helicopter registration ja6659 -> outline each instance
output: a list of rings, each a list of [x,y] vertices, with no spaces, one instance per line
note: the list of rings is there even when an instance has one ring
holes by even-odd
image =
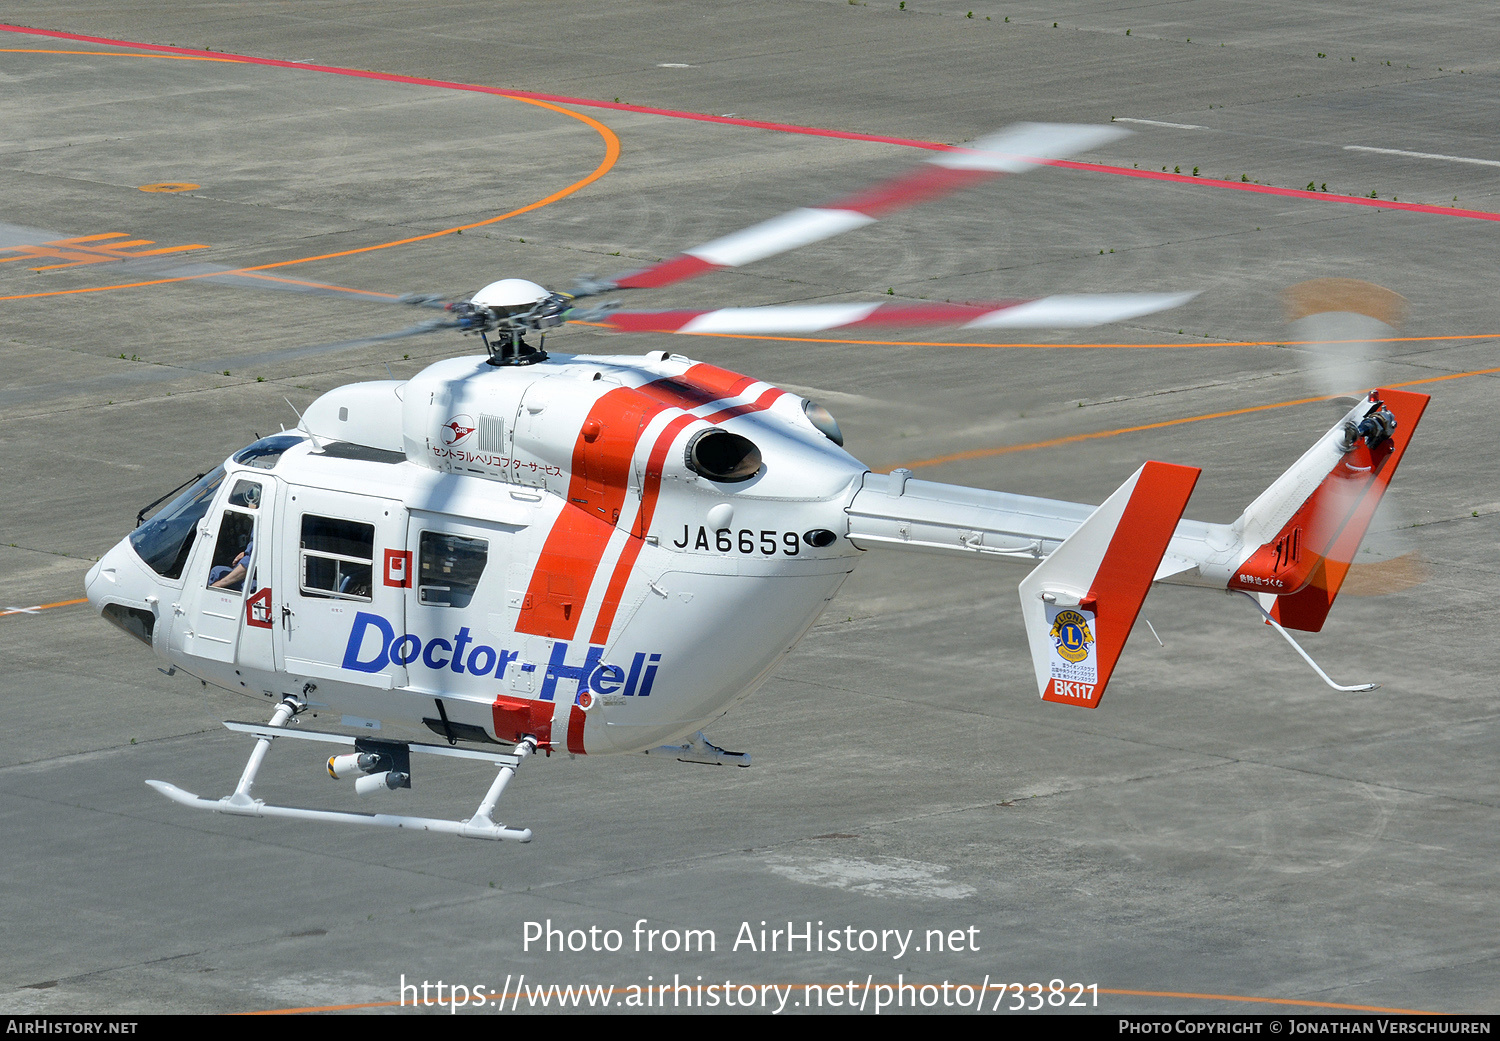
[[[1148,461],[1099,507],[874,473],[851,454],[827,409],[768,383],[664,351],[634,357],[549,355],[523,338],[585,315],[625,331],[805,331],[848,324],[946,322],[977,328],[1092,325],[1175,306],[1188,297],[1126,293],[980,305],[816,305],[689,312],[579,311],[574,302],[597,291],[657,287],[858,227],[886,212],[1004,172],[1019,172],[1115,134],[1111,129],[1024,125],[931,160],[914,172],[820,209],[798,210],[609,283],[589,280],[564,295],[516,278],[490,284],[466,302],[437,304],[449,315],[406,332],[454,328],[483,337],[489,356],[441,360],[409,379],[350,384],[319,397],[295,429],[248,445],[139,525],[87,574],[88,598],[101,613],[191,677],[278,703],[268,724],[225,723],[257,740],[233,794],[214,801],[161,781],[147,782],[182,805],[235,814],[424,829],[477,838],[529,840],[532,832],[494,821],[495,807],[521,762],[534,752],[665,754],[684,761],[749,766],[749,756],[713,746],[701,730],[768,679],[869,550],[891,548],[1026,562],[1020,605],[1040,696],[1058,704],[1097,707],[1153,580],[1243,592],[1275,628],[1319,629],[1428,398],[1400,390],[1366,395],[1230,525],[1181,520],[1198,469]],[[461,820],[269,805],[251,791],[271,742],[282,737],[342,746],[327,768],[365,794],[410,786],[412,753],[485,761],[497,771],[475,813]],[[340,715],[348,734],[287,726],[308,709]],[[374,735],[386,723],[429,729],[442,743]]]

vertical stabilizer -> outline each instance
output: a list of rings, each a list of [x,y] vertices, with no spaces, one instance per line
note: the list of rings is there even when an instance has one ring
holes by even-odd
[[[1319,632],[1380,502],[1400,462],[1429,400],[1428,394],[1382,389],[1375,391],[1250,506],[1235,526],[1243,533],[1248,551],[1229,583],[1229,588],[1276,596],[1271,615],[1284,627]]]
[[[1021,604],[1040,693],[1043,700],[1096,708],[1201,470],[1196,468],[1148,461],[1020,583]]]

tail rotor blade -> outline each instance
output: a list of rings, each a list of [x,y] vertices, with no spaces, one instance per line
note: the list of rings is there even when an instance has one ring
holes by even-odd
[[[1324,395],[1362,395],[1380,380],[1378,369],[1390,352],[1385,341],[1402,325],[1407,311],[1406,299],[1388,289],[1365,281],[1327,277],[1294,285],[1284,292],[1283,301],[1294,341],[1305,343],[1317,353],[1309,374],[1313,390]]]
[[[1315,356],[1308,373],[1309,385],[1316,394],[1338,398],[1342,408],[1351,396],[1361,396],[1387,376],[1381,369],[1391,352],[1390,338],[1403,324],[1409,308],[1406,300],[1394,291],[1369,282],[1343,278],[1325,278],[1302,282],[1283,291],[1283,303],[1291,328],[1290,339],[1306,344]],[[1346,589],[1354,596],[1380,596],[1416,585],[1425,580],[1425,566],[1405,530],[1398,492],[1390,492],[1381,500],[1364,544],[1338,565],[1347,571]]]

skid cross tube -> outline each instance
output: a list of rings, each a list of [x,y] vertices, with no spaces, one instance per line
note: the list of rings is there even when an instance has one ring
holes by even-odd
[[[484,761],[498,766],[498,772],[473,816],[464,821],[381,813],[361,813],[272,805],[251,796],[251,788],[273,740],[284,737],[353,747],[355,736],[284,728],[305,705],[291,696],[283,701],[268,724],[225,722],[226,728],[258,739],[233,794],[217,800],[204,798],[164,781],[148,780],[147,784],[170,800],[187,807],[240,816],[269,817],[428,831],[479,839],[530,842],[533,836],[530,829],[508,827],[491,819],[496,806],[522,761],[537,748],[537,739],[528,735],[517,744],[512,755],[410,742],[410,752]]]

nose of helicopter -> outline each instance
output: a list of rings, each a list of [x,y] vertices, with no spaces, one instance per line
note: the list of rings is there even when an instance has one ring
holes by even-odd
[[[139,564],[127,538],[116,545],[88,570],[84,580],[85,592],[92,609],[101,613],[107,604],[113,602],[144,602],[148,591],[142,588]]]

